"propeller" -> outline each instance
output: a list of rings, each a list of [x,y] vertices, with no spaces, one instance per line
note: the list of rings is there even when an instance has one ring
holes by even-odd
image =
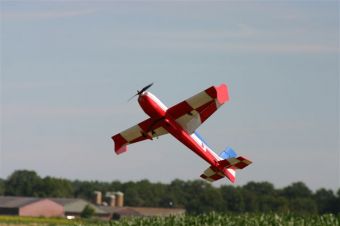
[[[134,98],[134,97],[138,95],[139,96],[140,95],[148,89],[154,84],[152,83],[150,83],[150,84],[146,86],[139,91],[137,89],[137,94],[136,94],[129,99],[128,101],[129,101]]]

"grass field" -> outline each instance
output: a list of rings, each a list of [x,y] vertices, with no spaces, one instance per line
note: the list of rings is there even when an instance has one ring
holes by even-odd
[[[47,225],[45,226],[62,225],[69,226],[76,225],[80,226],[81,225],[116,226],[120,225],[125,226],[143,225],[178,226],[190,225],[197,226],[211,225],[222,226],[235,225],[239,226],[246,225],[256,225],[261,226],[272,225],[307,226],[311,225],[316,226],[340,226],[340,215],[337,216],[330,214],[319,216],[316,215],[312,216],[297,216],[289,214],[241,214],[237,215],[209,213],[196,216],[182,216],[159,218],[161,217],[141,218],[128,218],[117,221],[84,220],[84,219],[69,220],[61,218],[38,218],[26,217],[4,216],[0,216],[0,225],[31,226],[36,226]]]

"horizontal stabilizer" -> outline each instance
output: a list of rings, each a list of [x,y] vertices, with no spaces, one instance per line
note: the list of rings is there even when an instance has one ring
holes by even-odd
[[[231,167],[237,169],[242,169],[251,164],[252,162],[249,160],[241,156],[240,156],[236,158],[230,158],[218,161],[219,165],[220,165],[226,168],[230,168]]]
[[[210,182],[212,182],[220,179],[224,177],[224,175],[222,173],[215,170],[211,167],[210,167],[206,169],[203,174],[200,175],[200,177]]]
[[[210,166],[210,167],[206,169],[200,177],[210,182],[213,182],[225,177],[226,177],[233,183],[235,182],[236,174],[235,170],[231,168],[227,169],[223,169],[223,172],[219,170],[214,167]]]

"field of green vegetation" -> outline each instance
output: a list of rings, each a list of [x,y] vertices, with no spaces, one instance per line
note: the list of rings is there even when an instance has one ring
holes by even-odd
[[[327,214],[323,215],[318,215],[300,216],[288,214],[218,214],[213,212],[208,214],[203,214],[195,216],[188,215],[182,216],[169,217],[131,218],[127,218],[116,221],[110,221],[88,220],[83,219],[69,220],[61,218],[42,218],[24,217],[0,216],[0,225],[7,225],[9,226],[14,225],[27,226],[31,225],[38,226],[43,225],[50,226],[54,225],[77,226],[95,225],[112,226],[139,226],[143,225],[172,226],[182,226],[186,225],[191,226],[202,226],[207,225],[222,226],[235,225],[239,226],[254,225],[261,226],[272,225],[307,226],[311,225],[316,226],[340,226],[340,215]]]

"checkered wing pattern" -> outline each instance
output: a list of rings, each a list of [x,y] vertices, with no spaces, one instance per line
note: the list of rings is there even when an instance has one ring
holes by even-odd
[[[210,182],[213,182],[220,179],[224,177],[224,175],[220,172],[216,171],[211,167],[210,167],[206,169],[203,174],[200,175],[200,177]]]
[[[222,166],[227,168],[232,167],[236,169],[242,169],[251,164],[252,162],[244,157],[240,156],[236,158],[231,158],[222,160],[218,162]]]
[[[208,118],[224,103],[229,100],[228,91],[226,84],[222,84],[218,87],[213,86],[172,107],[168,109],[167,114],[171,115],[185,130],[191,134]]]
[[[203,172],[203,173],[200,177],[208,181],[212,182],[220,179],[224,177],[226,177],[233,183],[235,182],[236,176],[236,169],[242,169],[251,164],[252,162],[249,160],[241,156],[240,156],[236,158],[231,158],[218,161],[219,165],[223,166],[223,170],[221,171],[211,166]]]
[[[113,136],[112,138],[115,144],[115,153],[120,154],[126,151],[127,151],[127,145],[130,144],[142,141],[147,139],[151,139],[168,133],[164,128],[159,125],[155,124],[155,123],[154,119],[150,118],[124,131]]]

